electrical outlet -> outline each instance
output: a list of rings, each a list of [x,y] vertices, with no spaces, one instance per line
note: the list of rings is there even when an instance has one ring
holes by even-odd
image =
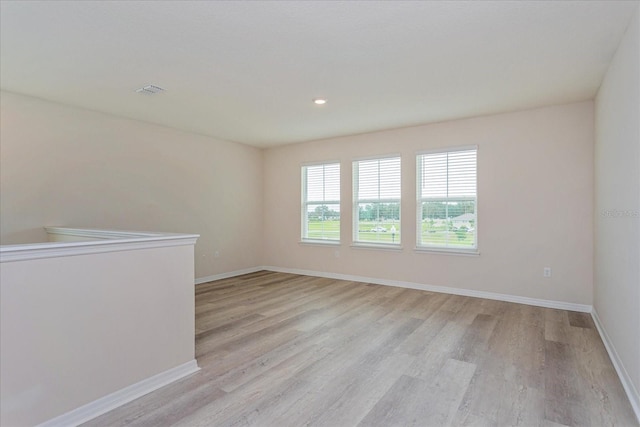
[[[217,258],[220,256],[220,252],[219,251],[215,251],[214,253],[214,257]]]
[[[335,258],[339,258],[340,256],[340,252],[341,251],[338,250],[334,251],[334,256]]]
[[[543,277],[548,278],[550,278],[552,276],[552,272],[551,267],[544,267],[543,272]]]

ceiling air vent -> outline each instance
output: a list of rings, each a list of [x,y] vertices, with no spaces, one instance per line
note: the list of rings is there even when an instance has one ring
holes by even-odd
[[[166,90],[162,88],[154,85],[148,85],[143,87],[136,90],[137,94],[138,93],[149,95],[160,93]]]

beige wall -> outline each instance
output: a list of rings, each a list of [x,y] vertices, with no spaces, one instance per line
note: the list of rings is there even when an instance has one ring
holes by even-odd
[[[312,142],[260,151],[246,146],[42,101],[34,98],[2,92],[0,179],[2,244],[44,241],[43,224],[196,233],[201,235],[196,248],[196,278],[263,265],[321,271],[460,288],[584,304],[592,303],[592,271],[584,266],[592,263],[593,191],[593,103],[587,102]],[[473,144],[479,146],[479,257],[415,253],[415,152],[419,150]],[[357,157],[401,153],[403,165],[403,251],[395,252],[351,248],[351,160]],[[300,163],[325,160],[342,161],[342,244],[337,255],[333,248],[300,244]],[[547,265],[553,268],[553,278],[543,279],[541,269]]]
[[[596,195],[595,216],[596,234],[594,307],[615,351],[635,388],[631,399],[640,415],[640,304],[640,81],[640,35],[639,31],[640,9],[638,9],[609,68],[596,99],[596,140],[595,159]]]
[[[265,150],[264,175],[265,210],[264,263],[270,266],[328,272],[459,288],[589,305],[592,300],[593,218],[593,102],[573,104],[318,141]],[[420,150],[476,144],[478,148],[478,234],[480,257],[415,253],[415,153]],[[402,252],[351,248],[351,161],[355,158],[399,153],[402,157]],[[300,244],[300,164],[326,160],[340,160],[342,169],[341,246],[337,248]],[[542,273],[545,266],[552,266],[553,278],[544,279]]]
[[[0,296],[1,420],[1,426],[30,426],[39,424],[155,375],[195,361],[193,244],[180,246],[160,247],[91,254],[2,262],[0,269]]]
[[[196,278],[253,267],[261,264],[262,152],[255,148],[80,109],[72,108],[2,91],[0,114],[0,238],[2,244],[47,241],[42,227],[46,225],[194,233],[201,235],[196,246]]]

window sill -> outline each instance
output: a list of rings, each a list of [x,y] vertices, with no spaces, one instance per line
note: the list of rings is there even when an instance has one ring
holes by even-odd
[[[364,243],[353,243],[349,246],[355,249],[378,250],[384,250],[397,252],[401,252],[403,249],[403,247],[399,245],[386,244]]]
[[[443,255],[468,256],[479,256],[480,254],[479,249],[457,249],[435,248],[421,247],[417,247],[413,250],[418,253],[427,253]]]
[[[302,240],[298,243],[302,245],[321,246],[340,246],[341,242],[339,241],[325,240]]]

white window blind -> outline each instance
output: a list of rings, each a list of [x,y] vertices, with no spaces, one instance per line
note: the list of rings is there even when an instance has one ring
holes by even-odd
[[[367,243],[399,245],[400,241],[400,213],[401,191],[401,164],[400,157],[353,161],[354,194],[354,214],[353,239],[355,243]]]
[[[302,240],[319,240],[340,241],[340,164],[336,163],[302,166]]]
[[[418,236],[418,246],[437,248],[477,249],[477,217],[476,213],[477,197],[477,149],[473,147],[451,151],[446,151],[421,154],[417,156],[418,200],[417,226]]]

